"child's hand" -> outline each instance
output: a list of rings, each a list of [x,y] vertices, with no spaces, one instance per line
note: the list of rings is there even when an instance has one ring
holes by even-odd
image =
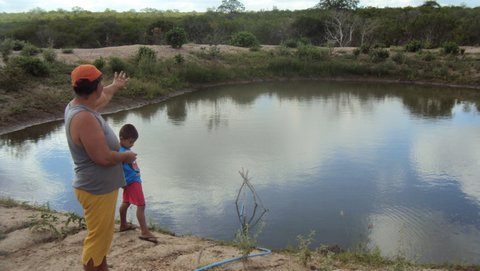
[[[124,162],[127,163],[131,163],[135,161],[136,159],[137,154],[131,151],[124,152],[125,154],[125,158]]]

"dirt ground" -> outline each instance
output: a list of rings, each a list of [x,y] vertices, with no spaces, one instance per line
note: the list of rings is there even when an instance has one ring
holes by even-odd
[[[42,212],[18,207],[7,207],[0,205],[0,271],[79,271],[83,270],[80,260],[83,241],[86,234],[85,230],[75,233],[69,234],[64,238],[57,238],[52,230],[33,230],[28,227],[36,218],[38,222]],[[226,245],[192,236],[175,236],[154,232],[160,242],[156,244],[138,239],[139,230],[119,232],[117,224],[113,242],[108,258],[108,263],[111,271],[181,271],[194,270],[217,262],[239,257],[241,253],[235,247]],[[207,270],[227,270],[232,271],[251,270],[274,271],[338,270],[390,270],[383,268],[371,268],[367,267],[338,265],[320,258],[313,258],[305,267],[301,262],[299,257],[292,254],[273,253],[263,256],[249,258],[246,262],[240,261],[233,261]],[[74,225],[64,226],[68,216],[63,213],[52,213],[59,220],[49,223],[57,229],[72,229]],[[409,268],[408,270],[418,270],[427,271],[432,269]],[[263,251],[254,251],[258,253]]]
[[[66,63],[91,62],[100,57],[107,58],[111,56],[121,57],[129,57],[134,55],[140,47],[145,46],[150,48],[156,51],[159,58],[171,58],[178,54],[182,54],[184,57],[194,52],[200,52],[203,50],[208,50],[211,45],[201,44],[185,44],[179,49],[174,49],[166,45],[131,45],[111,47],[88,49],[73,49],[73,54],[64,54],[61,49],[56,49],[57,56],[60,61],[65,61]],[[237,47],[228,45],[216,45],[220,52],[228,53],[245,52],[249,50],[248,48]],[[480,47],[473,47],[467,46],[460,48],[464,48],[466,54],[476,54],[480,53]],[[350,53],[357,47],[337,47],[333,49],[335,53],[339,53],[343,52]],[[260,49],[268,51],[273,50],[278,46],[272,45],[262,45]]]
[[[0,270],[4,271],[39,270],[51,271],[60,270],[82,270],[80,259],[83,240],[86,234],[85,230],[69,235],[63,239],[56,239],[51,231],[34,231],[28,228],[33,216],[40,217],[40,211],[27,210],[20,207],[7,208],[0,205],[0,230],[4,237],[0,242]],[[139,229],[131,231],[121,232],[115,232],[112,247],[108,257],[108,262],[112,271],[121,271],[166,270],[177,271],[192,270],[219,261],[240,256],[239,252],[233,247],[219,245],[211,241],[192,236],[184,236],[180,237],[154,232],[160,242],[156,244],[138,239]],[[247,270],[311,270],[305,268],[290,256],[274,253],[266,256],[251,258],[246,264]],[[241,261],[236,261],[215,270],[245,270]],[[55,225],[58,230],[62,227],[67,218],[64,214],[57,213],[58,221]]]

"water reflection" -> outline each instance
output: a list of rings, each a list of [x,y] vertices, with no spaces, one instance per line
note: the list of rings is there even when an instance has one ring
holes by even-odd
[[[238,226],[234,205],[235,195],[242,182],[237,170],[243,167],[250,170],[256,189],[268,209],[267,226],[260,238],[260,243],[270,247],[284,247],[289,244],[296,245],[297,234],[307,235],[312,229],[317,232],[316,244],[334,243],[346,248],[354,247],[360,242],[369,241],[371,246],[377,246],[387,255],[402,253],[418,261],[462,260],[479,263],[480,243],[471,239],[480,240],[480,187],[476,179],[480,174],[477,161],[480,156],[478,99],[480,95],[476,91],[427,87],[379,84],[309,82],[281,82],[212,88],[173,98],[167,102],[106,116],[107,120],[116,132],[125,123],[134,123],[141,135],[135,146],[143,176],[149,215],[163,226],[181,234],[190,233],[212,238],[231,239]],[[2,136],[0,148],[0,195],[51,203],[52,207],[68,210],[79,209],[71,191],[72,168],[63,130],[63,124],[58,122]]]

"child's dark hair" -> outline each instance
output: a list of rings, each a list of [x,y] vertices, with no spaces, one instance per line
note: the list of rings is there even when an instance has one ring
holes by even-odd
[[[135,125],[130,124],[126,124],[122,126],[119,132],[119,137],[122,139],[138,139],[138,132],[134,126]]]
[[[101,82],[102,78],[101,75],[100,77],[93,81],[89,81],[88,79],[81,79],[77,81],[76,80],[76,84],[73,88],[75,92],[78,96],[85,97],[87,97],[92,93],[98,88],[98,84]]]

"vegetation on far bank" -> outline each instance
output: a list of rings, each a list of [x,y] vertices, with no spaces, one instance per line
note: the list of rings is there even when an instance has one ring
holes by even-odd
[[[314,249],[311,244],[315,237],[315,232],[311,232],[308,236],[298,236],[296,245],[274,252],[292,256],[294,260],[303,265],[306,270],[332,270],[339,269],[356,270],[360,269],[367,270],[455,270],[480,270],[480,266],[470,265],[471,266],[451,264],[434,265],[416,264],[409,261],[400,255],[393,257],[383,257],[379,248],[369,249],[363,244],[354,249],[346,251],[334,245],[323,245]],[[0,198],[0,206],[7,208],[17,207],[34,211],[34,214],[28,217],[24,224],[16,227],[28,228],[33,232],[42,233],[51,236],[44,241],[55,240],[61,240],[69,236],[85,229],[85,225],[84,218],[74,213],[59,213],[49,208],[48,204],[41,205],[24,202],[20,202],[10,198]],[[232,241],[214,241],[220,245],[237,247],[240,251],[244,249],[241,245],[256,246],[256,240],[248,240],[248,242],[234,240]],[[160,229],[156,226],[151,226],[152,230],[159,233],[174,236],[174,233]],[[11,232],[0,230],[0,242],[7,237],[7,235]],[[8,256],[5,252],[2,256]]]
[[[39,47],[68,48],[94,48],[132,44],[159,45],[166,44],[167,33],[175,27],[184,28],[188,42],[200,44],[230,44],[232,36],[236,33],[246,31],[256,36],[260,44],[277,45],[305,39],[318,46],[352,46],[359,47],[364,45],[403,46],[414,40],[421,42],[424,48],[437,48],[447,42],[454,42],[462,46],[475,46],[480,44],[480,7],[471,8],[464,6],[442,6],[435,1],[426,1],[417,7],[392,8],[358,7],[358,1],[350,0],[320,0],[319,4],[308,9],[291,11],[275,9],[255,12],[246,12],[240,0],[225,0],[219,2],[218,9],[212,8],[205,12],[180,12],[172,10],[162,11],[148,8],[138,11],[117,12],[111,9],[100,12],[91,12],[75,6],[71,11],[64,10],[48,11],[37,8],[25,13],[0,13],[0,40],[7,38],[26,41]]]

